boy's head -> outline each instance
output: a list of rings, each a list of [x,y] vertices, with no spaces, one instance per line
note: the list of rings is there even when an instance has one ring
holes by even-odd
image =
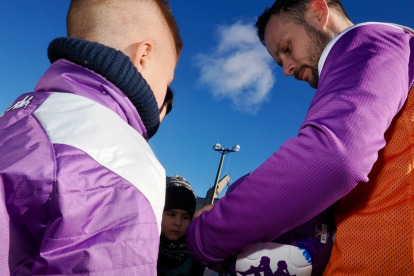
[[[152,89],[161,112],[168,85],[173,81],[175,68],[183,45],[177,24],[172,14],[168,1],[164,0],[72,0],[70,6],[67,17],[67,36],[97,42],[121,51],[129,57],[136,68],[141,73]]]
[[[183,177],[176,175],[167,178],[166,195],[165,205],[162,219],[161,232],[166,238],[173,241],[177,240],[184,236],[194,214],[196,206],[196,202],[195,195],[190,184]]]

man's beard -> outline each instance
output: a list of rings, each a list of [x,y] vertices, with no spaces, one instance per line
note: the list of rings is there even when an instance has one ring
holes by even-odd
[[[304,26],[306,32],[308,36],[312,42],[309,46],[307,51],[309,64],[308,66],[301,66],[298,71],[298,74],[307,67],[311,69],[311,73],[312,77],[309,81],[310,86],[316,89],[318,86],[319,79],[318,66],[319,61],[322,54],[324,50],[333,37],[319,31],[312,26],[305,23]]]

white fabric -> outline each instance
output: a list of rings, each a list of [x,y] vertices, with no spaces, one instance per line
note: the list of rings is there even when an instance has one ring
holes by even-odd
[[[312,263],[308,256],[310,256],[308,252],[304,249],[301,249],[295,246],[270,242],[265,243],[256,243],[238,255],[236,263],[236,267],[237,275],[244,275],[240,272],[249,272],[248,276],[253,274],[252,267],[256,268],[267,265],[272,272],[276,274],[276,270],[280,273],[283,267],[279,267],[279,265],[286,265],[287,275],[306,276],[311,276],[312,272]]]
[[[327,45],[322,54],[318,64],[318,71],[319,75],[321,74],[323,67],[327,57],[329,54],[332,48],[335,44],[344,34],[353,29],[360,26],[373,24],[377,24],[391,26],[400,29],[406,29],[410,30],[414,32],[412,29],[400,25],[389,23],[368,22],[364,23],[361,23],[350,27],[346,29],[339,34],[331,40],[329,44]]]
[[[113,111],[87,98],[68,93],[53,93],[34,113],[43,126],[52,143],[70,145],[83,151],[101,165],[112,171],[132,184],[145,196],[150,203],[154,211],[160,233],[161,230],[161,221],[165,197],[165,186],[166,178],[164,169],[155,156],[145,139],[135,130],[124,121]]]

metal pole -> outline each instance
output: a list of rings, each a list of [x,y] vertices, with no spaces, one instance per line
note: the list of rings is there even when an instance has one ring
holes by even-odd
[[[216,191],[219,178],[220,174],[221,174],[222,164],[224,159],[225,153],[225,151],[222,151],[222,154],[218,170],[215,181],[215,183],[213,188],[213,192],[210,204],[213,204],[214,202],[214,198]]]

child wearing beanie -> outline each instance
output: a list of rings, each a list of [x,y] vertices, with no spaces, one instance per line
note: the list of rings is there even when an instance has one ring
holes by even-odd
[[[161,232],[160,247],[157,266],[158,276],[202,276],[205,268],[193,259],[187,247],[185,235],[188,227],[194,214],[196,206],[196,200],[195,195],[191,186],[183,177],[176,175],[167,178],[165,205],[161,225]]]

